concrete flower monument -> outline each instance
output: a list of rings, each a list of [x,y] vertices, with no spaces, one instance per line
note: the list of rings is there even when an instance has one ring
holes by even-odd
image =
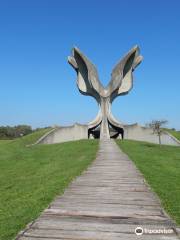
[[[68,61],[75,70],[77,74],[77,85],[80,91],[83,95],[87,95],[91,96],[95,98],[99,106],[99,110],[98,114],[94,120],[88,124],[88,135],[92,134],[95,137],[106,138],[115,137],[121,134],[122,138],[124,132],[122,123],[115,119],[111,111],[111,105],[114,99],[119,96],[127,94],[131,90],[133,86],[133,72],[137,66],[141,63],[143,57],[139,55],[139,47],[135,46],[122,58],[112,70],[111,79],[107,87],[104,87],[99,80],[98,73],[95,66],[91,62],[78,48],[73,48],[71,57],[68,57]]]

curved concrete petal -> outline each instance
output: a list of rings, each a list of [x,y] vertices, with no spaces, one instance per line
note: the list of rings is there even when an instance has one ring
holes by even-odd
[[[89,121],[88,128],[90,129],[94,128],[99,125],[102,121],[102,116],[101,109],[99,109],[98,113],[94,120],[90,122]]]

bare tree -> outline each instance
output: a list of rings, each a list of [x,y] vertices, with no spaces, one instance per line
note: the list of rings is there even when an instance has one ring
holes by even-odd
[[[149,127],[153,129],[153,133],[158,135],[159,141],[160,146],[161,144],[161,136],[163,131],[162,127],[168,123],[168,121],[166,120],[152,120],[148,125]]]

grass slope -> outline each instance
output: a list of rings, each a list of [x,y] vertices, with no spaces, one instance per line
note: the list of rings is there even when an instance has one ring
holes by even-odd
[[[159,146],[159,145],[142,142],[129,140],[120,141],[118,140],[117,142],[123,151],[128,154],[128,156],[132,159],[143,174],[145,178],[152,188],[157,194],[161,200],[162,204],[168,213],[175,219],[178,224],[180,224],[180,147],[168,146]]]
[[[180,139],[180,131],[177,131],[169,129],[164,129],[167,131],[172,135],[178,139],[179,141]]]
[[[0,221],[0,239],[3,240],[11,239],[30,222],[37,217],[44,208],[46,208],[56,195],[62,193],[67,185],[89,165],[95,157],[98,146],[98,141],[84,140],[59,144],[47,145],[37,145],[29,147],[26,147],[27,144],[33,143],[48,130],[41,130],[25,137],[11,141],[0,141]]]

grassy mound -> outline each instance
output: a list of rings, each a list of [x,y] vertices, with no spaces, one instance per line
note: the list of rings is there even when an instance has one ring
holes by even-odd
[[[143,174],[145,178],[152,188],[158,195],[161,200],[162,204],[168,213],[175,219],[178,224],[180,224],[180,147],[170,146],[164,146],[166,145],[161,146],[144,142],[134,141],[128,140],[120,141],[118,140],[117,142],[123,151],[134,161],[136,165]]]
[[[10,141],[0,141],[0,221],[0,239],[6,240],[11,239],[30,222],[37,217],[44,208],[46,208],[56,195],[62,193],[69,183],[85,169],[95,158],[98,146],[98,141],[85,140],[51,145],[37,145],[26,147],[27,144],[33,143],[40,137],[50,129],[46,130],[42,130],[18,139]]]

